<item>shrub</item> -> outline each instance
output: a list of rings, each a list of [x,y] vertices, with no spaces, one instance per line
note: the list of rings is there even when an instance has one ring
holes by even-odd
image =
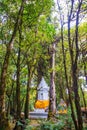
[[[62,130],[64,128],[65,124],[61,121],[60,121],[56,124],[49,121],[50,122],[45,122],[42,124],[41,125],[41,130]]]
[[[53,125],[53,130],[63,130],[63,129],[65,125],[62,121],[57,122],[59,123]]]
[[[49,122],[46,123],[46,122],[42,124],[41,125],[41,130],[53,130],[53,125]]]

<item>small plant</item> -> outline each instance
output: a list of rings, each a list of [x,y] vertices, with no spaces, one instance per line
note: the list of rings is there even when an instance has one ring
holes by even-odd
[[[57,122],[59,123],[53,125],[53,130],[63,130],[65,125],[62,121]]]
[[[43,122],[45,123],[41,124],[41,129],[39,130],[63,130],[63,129],[65,125],[63,122],[64,121],[59,121],[58,123],[54,123],[49,121],[47,122]]]
[[[29,124],[30,122],[30,120],[28,119],[26,119],[26,124]]]
[[[86,125],[83,129],[83,130],[87,130],[87,126]]]
[[[40,130],[53,130],[53,127],[52,122],[48,121],[47,122],[43,122],[41,125]]]
[[[32,130],[33,128],[33,126],[29,125],[28,124],[24,130]]]

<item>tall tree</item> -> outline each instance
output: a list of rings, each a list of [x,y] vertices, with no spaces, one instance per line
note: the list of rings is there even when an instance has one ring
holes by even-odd
[[[50,65],[51,69],[50,78],[50,99],[49,112],[50,110],[49,116],[50,118],[50,113],[52,117],[56,112],[56,99],[55,86],[55,50],[56,46],[55,42],[53,42],[52,46],[51,50],[52,49],[50,53]]]
[[[70,88],[69,81],[69,77],[67,73],[66,60],[66,55],[64,43],[64,16],[62,14],[60,7],[59,1],[57,0],[58,9],[60,14],[60,18],[61,32],[61,39],[62,47],[63,61],[64,70],[66,83],[66,86],[68,90],[69,98],[70,105],[72,114],[71,115],[75,125],[76,125],[75,112],[74,110],[72,98]]]
[[[16,35],[16,33],[18,29],[18,27],[21,21],[21,17],[23,12],[24,6],[24,4],[26,0],[22,0],[20,8],[18,13],[14,27],[14,29],[10,40],[7,46],[7,48],[4,60],[3,66],[1,71],[0,84],[0,119],[1,119],[0,124],[0,128],[1,130],[4,125],[5,123],[5,95],[6,81],[6,77],[9,61],[9,60],[12,48],[14,41],[14,39]]]
[[[78,129],[82,130],[83,129],[82,118],[81,113],[80,100],[78,92],[78,80],[77,73],[78,65],[77,67],[78,59],[79,52],[78,45],[78,28],[79,20],[79,16],[81,9],[82,4],[82,0],[78,2],[78,7],[76,13],[76,19],[75,34],[75,50],[76,48],[75,52],[75,56],[74,58],[73,49],[71,43],[71,34],[70,30],[71,26],[70,28],[71,19],[73,11],[74,5],[74,1],[72,0],[71,5],[71,9],[70,13],[68,17],[68,38],[69,48],[71,59],[71,64],[72,78],[72,84],[75,97],[75,103],[77,115],[78,123],[76,124],[75,125],[76,130],[80,130]]]
[[[72,91],[74,95],[75,106],[76,108],[77,118],[75,115],[73,111],[72,112],[72,117],[74,122],[75,128],[76,130],[83,129],[83,127],[81,113],[80,101],[78,87],[79,89],[78,82],[78,65],[79,49],[79,30],[78,32],[80,22],[82,17],[84,16],[84,8],[83,10],[84,2],[86,1],[82,0],[78,1],[79,0],[75,1],[74,0],[68,1],[64,1],[65,5],[65,7],[64,5],[62,9],[62,4],[60,0],[58,0],[58,4],[60,4],[60,6],[58,5],[60,7],[58,7],[60,11],[61,15],[60,17],[61,23],[61,28],[62,26],[61,31],[62,33],[61,34],[63,38],[62,39],[62,44],[63,54],[63,58],[65,55],[65,49],[66,49],[69,50],[70,61],[71,63],[70,62],[71,70],[70,68],[71,72],[71,88],[73,88],[73,91]],[[68,38],[68,48],[65,47],[66,48],[64,49],[65,43],[64,38],[66,37],[63,37],[64,33],[63,27],[64,28],[66,28],[66,24],[68,26],[67,31],[68,29],[68,34],[66,38]],[[68,78],[66,74],[67,74],[65,63],[67,66],[66,61],[66,56],[63,60],[64,64],[66,78],[67,84],[69,79],[70,78]],[[66,9],[66,12],[67,16],[64,16],[63,11],[65,11]],[[71,99],[71,103],[70,103],[73,108],[72,101],[72,97]],[[71,95],[71,92],[69,92],[69,88],[68,89],[68,91]],[[68,16],[68,19],[65,18]],[[68,83],[68,88],[69,86],[69,85]],[[69,98],[71,97],[70,95]]]
[[[50,58],[50,70],[51,68],[50,72],[51,70],[50,75],[50,88],[49,97],[50,95],[49,102],[50,102],[49,105],[49,117],[48,115],[49,120],[53,115],[54,117],[54,115],[56,112],[56,98],[55,85],[55,56],[56,48],[56,44],[59,42],[60,38],[55,38],[54,41],[53,41],[51,46],[49,50]]]
[[[21,47],[20,49],[21,41],[22,38],[21,37],[21,32],[19,31],[20,32],[19,35],[19,45],[18,50],[17,63],[17,70],[16,75],[17,75],[16,79],[17,77],[16,82],[16,102],[17,112],[16,110],[17,115],[17,119],[20,119],[21,109],[20,96],[20,73],[21,61],[20,63],[21,57]]]

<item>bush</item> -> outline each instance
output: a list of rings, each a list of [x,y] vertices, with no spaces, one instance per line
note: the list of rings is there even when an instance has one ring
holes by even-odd
[[[42,124],[41,125],[41,130],[63,130],[63,129],[65,125],[62,121],[60,121],[56,124],[53,124],[53,123],[49,121],[49,122],[46,123],[46,122]]]
[[[49,122],[46,123],[46,122],[42,124],[41,125],[41,130],[53,130],[53,127],[51,123]]]
[[[33,126],[27,125],[25,129],[23,130],[32,130],[33,128]]]
[[[87,126],[83,128],[83,130],[87,130]]]
[[[65,125],[62,121],[57,122],[59,123],[53,125],[53,130],[63,130],[63,129]]]

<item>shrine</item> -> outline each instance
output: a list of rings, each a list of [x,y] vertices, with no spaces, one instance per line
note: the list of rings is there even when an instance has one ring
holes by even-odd
[[[49,105],[49,88],[44,78],[42,77],[41,81],[37,88],[37,99],[35,103],[35,107],[34,111],[30,112],[29,113],[29,118],[35,118],[33,119],[40,118],[48,118],[48,110],[47,112]]]
[[[44,78],[42,76],[42,79],[39,85],[38,84],[37,93],[37,100],[35,104],[35,109],[46,109],[49,105],[49,88]]]
[[[65,101],[62,99],[61,99],[59,104],[58,107],[58,112],[56,113],[61,114],[67,114],[67,107]]]

